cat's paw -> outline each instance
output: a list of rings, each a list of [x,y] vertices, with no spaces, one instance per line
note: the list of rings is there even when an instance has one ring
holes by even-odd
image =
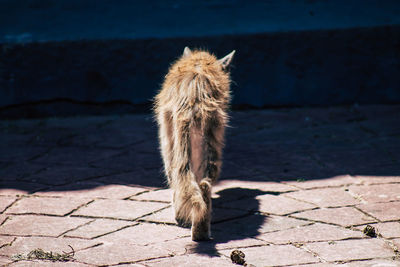
[[[210,224],[208,221],[204,221],[198,224],[196,223],[192,226],[191,231],[192,240],[195,241],[206,241],[211,239],[210,236]]]
[[[207,241],[211,240],[210,236],[209,231],[193,231],[193,228],[192,231],[192,240],[195,241]]]

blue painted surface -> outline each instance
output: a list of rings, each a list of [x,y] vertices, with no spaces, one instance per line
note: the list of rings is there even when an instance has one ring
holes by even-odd
[[[40,0],[0,0],[0,107],[56,99],[68,99],[81,102],[102,103],[113,101],[141,104],[149,102],[156,93],[171,62],[179,56],[185,46],[206,48],[221,57],[235,49],[236,53],[232,70],[234,106],[257,106],[327,105],[358,103],[400,103],[400,1],[295,1],[198,1],[157,1],[149,3],[144,1],[114,1]]]

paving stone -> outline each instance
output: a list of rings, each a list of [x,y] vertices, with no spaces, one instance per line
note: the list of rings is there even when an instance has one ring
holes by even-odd
[[[11,181],[20,180],[30,176],[31,175],[39,173],[47,166],[42,164],[37,164],[26,161],[20,161],[13,163],[9,163],[7,167],[3,168],[0,168],[0,177],[5,181]]]
[[[307,211],[302,212],[294,214],[293,217],[306,219],[316,221],[335,224],[340,225],[346,227],[350,226],[363,224],[368,223],[375,222],[376,220],[364,214],[356,209],[352,207],[342,207],[340,208],[325,208]]]
[[[113,184],[105,185],[101,183],[91,182],[77,182],[72,184],[58,187],[54,187],[47,190],[35,193],[35,195],[44,196],[72,197],[75,198],[92,198],[90,199],[99,198],[124,199],[136,194],[146,191],[146,188],[136,187],[132,187],[124,185],[117,185]]]
[[[296,182],[285,182],[289,185],[295,186],[299,188],[306,189],[316,188],[333,187],[337,187],[347,185],[355,184],[359,184],[361,183],[360,179],[358,179],[349,175],[338,175],[340,176],[336,176],[329,178],[325,178],[312,180],[308,180]]]
[[[311,243],[304,245],[312,251],[316,253],[323,259],[330,262],[337,261],[344,261],[355,260],[368,259],[389,257],[393,257],[394,253],[392,249],[383,241],[379,239],[373,238],[367,239],[353,240],[349,240],[330,242],[325,242]]]
[[[262,233],[272,232],[284,230],[291,228],[298,227],[304,225],[310,224],[310,222],[305,221],[287,217],[270,215],[271,216],[265,216],[261,214],[255,214],[246,217],[228,221],[221,223],[216,224],[212,226],[212,230],[213,229],[230,233],[235,234],[239,233],[245,236],[251,237],[251,236],[255,237]]]
[[[382,221],[399,220],[400,220],[400,201],[396,202],[380,203],[365,204],[362,204],[357,207],[359,208],[365,212],[377,218]]]
[[[0,196],[0,213],[5,211],[7,207],[11,205],[17,198],[15,197]]]
[[[280,246],[272,245],[270,246],[265,246],[249,248],[241,248],[240,250],[244,252],[246,261],[248,264],[252,264],[256,266],[272,266],[289,265],[298,264],[313,263],[318,262],[317,258],[312,256],[312,254],[307,252],[303,250],[290,245],[282,245]],[[223,250],[219,252],[228,257],[230,257],[231,250]]]
[[[361,184],[366,185],[376,184],[395,183],[400,183],[400,177],[398,176],[374,176],[360,175],[356,175],[353,177],[359,180],[360,180]]]
[[[400,239],[400,222],[388,222],[384,223],[380,223],[370,224],[372,226],[376,228],[377,232],[381,234],[384,238],[394,238],[399,237]],[[356,227],[357,230],[358,228],[362,232],[365,227],[365,225],[360,226]]]
[[[4,256],[0,256],[0,266],[10,266],[6,264],[9,264],[13,261],[8,257]]]
[[[396,238],[396,239],[391,240],[396,247],[397,247],[397,251],[400,251],[400,238]]]
[[[17,196],[27,194],[46,188],[47,186],[41,184],[25,182],[23,181],[1,181],[0,179],[0,195],[5,196]]]
[[[110,199],[106,200],[102,199],[99,199],[86,206],[81,208],[72,214],[75,216],[86,216],[91,217],[110,218],[114,218],[130,220],[134,220],[145,215],[152,213],[163,208],[167,207],[168,205],[164,203],[150,202],[145,202],[126,200],[120,200]]]
[[[84,204],[90,201],[89,199],[65,198],[58,198],[36,197],[26,197],[19,200],[11,207],[5,212],[11,214],[36,214],[57,215],[62,216],[67,214],[71,212],[75,209]]]
[[[342,188],[325,188],[321,189],[304,190],[283,194],[285,196],[312,203],[320,207],[335,207],[351,205],[360,204],[360,201],[351,196],[351,195]]]
[[[81,251],[76,253],[74,257],[77,261],[90,264],[99,265],[113,265],[121,263],[128,263],[147,260],[156,258],[161,257],[170,257],[170,251],[163,246],[155,246],[151,245],[147,246],[143,246],[135,245],[131,243],[123,243],[125,244],[110,242],[87,250]]]
[[[306,210],[315,208],[315,205],[295,200],[281,196],[269,195],[263,195],[252,198],[242,200],[227,202],[228,203],[222,202],[220,205],[224,207],[254,211],[264,212],[269,214],[273,214],[282,215],[289,214],[298,211]]]
[[[6,221],[0,228],[0,234],[12,235],[19,236],[29,235],[42,236],[58,236],[67,231],[73,229],[90,221],[90,220],[81,218],[59,217],[46,216],[28,215],[18,215],[14,216],[10,216]]]
[[[39,173],[30,175],[22,179],[31,182],[37,182],[42,184],[51,185],[62,185],[77,181],[91,178],[101,176],[109,175],[115,173],[115,171],[105,169],[101,168],[94,168],[87,166],[69,166],[46,163],[48,164],[42,163],[45,166]]]
[[[326,241],[339,240],[351,238],[363,237],[364,235],[358,231],[354,231],[335,226],[316,223],[317,224],[303,226],[275,232],[261,234],[257,238],[265,240],[274,244],[304,243],[310,242],[321,241]]]
[[[91,162],[102,159],[107,159],[112,157],[121,153],[121,151],[113,149],[97,148],[87,148],[83,149],[79,147],[56,147],[49,152],[34,160],[33,162],[38,163],[46,164],[53,163],[57,163],[61,165],[87,166]]]
[[[172,199],[172,189],[164,189],[160,190],[154,190],[140,194],[133,196],[129,199],[137,200],[156,201],[170,203]]]
[[[7,246],[13,242],[13,240],[17,237],[9,236],[0,236],[0,255],[1,253],[1,248],[5,246]]]
[[[48,153],[48,148],[44,147],[38,147],[22,145],[20,146],[0,146],[0,160],[5,161],[14,161],[16,162],[21,161],[25,161],[46,155],[47,151]]]
[[[199,255],[194,254],[188,255],[177,256],[159,260],[155,260],[143,262],[146,266],[152,267],[177,266],[190,266],[194,267],[213,266],[219,266],[223,267],[225,266],[229,267],[236,266],[238,265],[232,263],[231,260],[224,257],[211,257],[207,255]]]
[[[56,266],[54,267],[62,266],[69,267],[67,266],[76,267],[88,267],[89,265],[81,263],[75,262],[70,262],[72,261],[66,262],[55,262],[49,261],[38,260],[34,261],[20,261],[13,263],[10,265],[8,266],[17,267],[33,267],[50,266],[48,267]]]
[[[110,234],[103,236],[97,239],[103,242],[113,242],[117,244],[123,244],[127,243],[139,245],[146,245],[160,243],[165,241],[174,239],[185,236],[190,236],[190,229],[176,226],[159,224],[147,223],[140,223],[140,224],[132,226]],[[144,235],[141,233],[147,233]]]
[[[349,188],[350,192],[361,197],[365,201],[369,203],[384,202],[396,201],[400,201],[400,183],[399,184],[381,184],[377,185],[357,186],[350,186]],[[400,179],[399,177],[399,183]]]
[[[217,193],[218,195],[218,191],[221,191],[228,188],[234,188],[238,187],[240,188],[255,189],[260,190],[266,192],[287,192],[297,190],[299,189],[284,183],[259,181],[255,181],[237,180],[227,179],[229,180],[223,180],[219,181],[216,185],[213,186],[213,192]]]
[[[79,251],[83,249],[91,247],[101,243],[97,241],[91,240],[82,240],[74,238],[62,238],[40,237],[17,237],[11,246],[4,247],[0,249],[0,254],[3,255],[12,256],[17,254],[21,254],[26,255],[31,251],[35,249],[40,248],[46,251],[50,251],[60,253],[65,252],[67,253],[72,251],[70,245],[75,251]]]
[[[349,262],[345,264],[343,264],[343,266],[350,267],[400,267],[400,263],[398,260],[382,259],[375,259],[373,260],[359,261]],[[337,266],[342,266],[340,265],[334,265]]]
[[[247,215],[250,213],[249,211],[232,209],[220,208],[217,207],[212,209],[212,220],[211,222],[212,224],[224,221],[242,217]],[[169,208],[159,211],[149,215],[142,218],[140,219],[143,220],[152,222],[163,223],[176,224],[175,217],[174,219],[174,214],[175,214],[172,207],[169,207]]]
[[[97,219],[87,224],[86,224],[82,226],[77,229],[69,232],[64,236],[69,237],[74,237],[91,239],[100,236],[104,235],[108,233],[113,232],[130,225],[133,225],[132,222],[121,221],[119,220],[99,219]]]

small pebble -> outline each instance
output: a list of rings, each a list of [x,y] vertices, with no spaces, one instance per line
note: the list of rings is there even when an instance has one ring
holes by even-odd
[[[364,229],[363,231],[365,235],[366,235],[373,238],[377,237],[376,231],[374,227],[370,225],[367,225]]]
[[[238,250],[233,250],[231,253],[230,257],[231,257],[232,262],[240,265],[244,265],[245,263],[245,255],[242,251]]]

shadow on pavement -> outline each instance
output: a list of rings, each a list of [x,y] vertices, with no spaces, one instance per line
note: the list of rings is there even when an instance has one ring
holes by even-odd
[[[256,189],[237,188],[230,188],[222,190],[218,192],[219,198],[213,199],[213,218],[219,215],[214,213],[224,209],[228,216],[235,210],[231,208],[223,208],[224,203],[234,200],[239,200],[246,199],[247,211],[237,217],[240,218],[245,218],[247,223],[244,224],[230,218],[226,220],[217,221],[211,225],[212,236],[212,240],[205,242],[197,242],[194,251],[200,254],[206,254],[210,256],[219,256],[216,246],[219,244],[227,243],[231,241],[244,239],[254,237],[260,234],[259,229],[267,221],[268,217],[259,213],[259,202],[256,198],[257,196],[271,193],[275,195],[280,194],[273,192],[267,192]],[[217,210],[216,207],[222,207]]]

